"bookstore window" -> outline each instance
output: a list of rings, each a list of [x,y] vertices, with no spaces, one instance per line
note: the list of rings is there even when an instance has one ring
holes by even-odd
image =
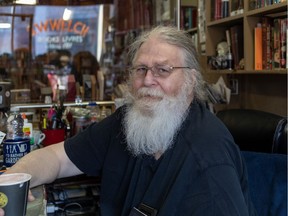
[[[11,103],[32,102],[44,102],[44,98],[45,94],[50,94],[53,100],[57,89],[63,89],[67,94],[66,101],[74,101],[76,96],[81,93],[81,89],[85,89],[87,82],[83,77],[92,75],[96,77],[102,48],[103,10],[103,5],[75,6],[46,6],[42,5],[32,6],[0,6],[0,32],[1,36],[0,45],[0,81],[11,83]],[[86,94],[87,97],[92,95]]]

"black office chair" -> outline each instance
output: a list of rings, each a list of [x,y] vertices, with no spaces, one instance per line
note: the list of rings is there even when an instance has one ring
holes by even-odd
[[[240,149],[246,151],[250,151],[270,153],[276,153],[287,154],[287,118],[279,115],[258,110],[244,109],[231,109],[227,110],[219,111],[216,115],[227,127],[231,133],[234,138],[235,142],[239,145]]]

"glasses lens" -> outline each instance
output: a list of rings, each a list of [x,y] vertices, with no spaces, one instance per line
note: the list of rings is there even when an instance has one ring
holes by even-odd
[[[163,65],[159,66],[155,66],[155,69],[154,76],[163,77],[163,78],[168,77],[171,73],[171,67],[167,65]]]
[[[152,70],[151,71],[154,77],[156,77],[167,78],[171,73],[173,69],[171,66],[167,65],[158,65],[151,67],[152,68],[145,66],[138,66],[134,67],[130,70],[133,76],[134,75],[136,77],[141,77],[141,78],[146,76],[148,70]]]
[[[137,66],[133,68],[132,67],[131,71],[133,75],[137,77],[141,77],[145,76],[146,73],[148,69],[146,68],[148,67],[142,66]]]

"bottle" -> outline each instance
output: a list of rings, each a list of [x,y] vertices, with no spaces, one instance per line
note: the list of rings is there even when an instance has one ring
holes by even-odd
[[[227,55],[227,66],[229,70],[232,70],[233,68],[233,58],[232,53],[229,52]]]
[[[33,129],[33,124],[29,122],[28,121],[28,120],[25,113],[22,113],[22,117],[24,121],[23,129],[24,135],[25,138],[29,138],[30,140],[30,144],[32,145],[34,144]]]
[[[87,107],[87,108],[89,111],[90,122],[92,123],[95,122],[99,122],[100,114],[100,109],[96,102],[89,102],[89,103]]]
[[[13,110],[13,111],[10,115],[7,120],[7,130],[6,139],[10,139],[15,140],[23,139],[24,137],[23,127],[24,125],[24,121],[21,115],[17,110]]]

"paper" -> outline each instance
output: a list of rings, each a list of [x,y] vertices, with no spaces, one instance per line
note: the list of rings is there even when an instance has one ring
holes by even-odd
[[[214,104],[218,104],[216,103],[223,104],[228,104],[230,103],[231,93],[231,89],[229,89],[226,85],[224,80],[222,76],[220,76],[216,84],[207,84],[207,91],[209,100]]]

